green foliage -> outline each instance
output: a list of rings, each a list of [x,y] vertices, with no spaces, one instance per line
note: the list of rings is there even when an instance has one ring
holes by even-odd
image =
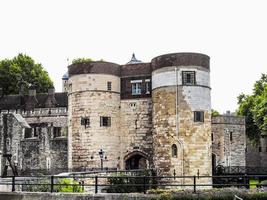
[[[94,60],[90,58],[77,58],[72,60],[72,64],[87,63],[95,61],[96,60]],[[101,60],[97,60],[100,61],[104,62],[104,59],[99,59]]]
[[[26,188],[24,188],[25,191],[32,192],[49,192],[51,190],[50,181],[46,179],[41,179],[43,180],[36,181],[38,182],[34,184],[32,181],[29,181],[26,183],[31,185],[26,185]]]
[[[220,115],[220,114],[217,110],[211,109],[211,113],[212,117],[215,117]]]
[[[43,69],[42,65],[37,63],[30,57],[26,55],[22,54],[17,54],[19,55],[11,59],[0,60],[0,87],[2,88],[5,95],[12,94],[18,94],[22,86],[25,92],[32,86],[39,92],[47,92],[48,89],[53,87],[53,83],[49,77],[48,73]]]
[[[65,178],[63,179],[62,179],[56,184],[55,189],[58,192],[71,192],[80,193],[84,192],[83,189],[83,188],[79,183],[79,182],[69,178]]]
[[[144,190],[144,181],[146,186],[146,189],[149,189],[149,184],[153,183],[154,184],[156,183],[154,179],[152,178],[148,180],[149,179],[144,179],[143,175],[144,176],[149,176],[149,173],[145,171],[146,172],[140,172],[132,177],[129,176],[131,176],[130,174],[118,173],[115,174],[108,178],[109,188],[107,188],[107,192],[110,193],[124,193],[139,192],[143,192]],[[134,176],[139,176],[137,177]]]
[[[90,58],[77,58],[72,60],[72,64],[76,64],[83,63],[91,62],[94,61]]]
[[[259,141],[261,135],[267,135],[267,76],[266,74],[262,74],[262,76],[260,80],[256,81],[255,85],[254,83],[253,93],[252,95],[248,95],[242,94],[238,96],[238,101],[239,107],[237,111],[238,115],[247,117],[246,118],[246,133],[249,139],[255,143]]]

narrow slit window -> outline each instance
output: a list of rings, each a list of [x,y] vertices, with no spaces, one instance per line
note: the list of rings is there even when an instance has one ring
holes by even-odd
[[[110,91],[112,90],[112,82],[107,82],[107,90]]]
[[[233,139],[233,132],[230,132],[230,141],[234,140]]]
[[[172,147],[172,157],[177,157],[177,148],[176,144],[173,144]]]
[[[145,87],[146,91],[146,94],[150,94],[151,90],[151,84],[150,79],[148,79],[145,81],[146,85],[146,89]]]

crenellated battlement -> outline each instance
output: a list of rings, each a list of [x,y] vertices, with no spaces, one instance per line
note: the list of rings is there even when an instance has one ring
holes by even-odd
[[[67,107],[58,107],[56,108],[36,108],[32,110],[16,109],[15,111],[14,109],[8,110],[0,110],[0,114],[6,114],[11,113],[20,114],[24,117],[35,117],[52,116],[67,116]]]

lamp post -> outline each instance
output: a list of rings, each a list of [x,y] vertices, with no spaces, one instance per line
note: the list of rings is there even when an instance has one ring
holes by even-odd
[[[99,153],[101,164],[101,170],[103,170],[103,162],[104,152],[101,148],[99,152]]]

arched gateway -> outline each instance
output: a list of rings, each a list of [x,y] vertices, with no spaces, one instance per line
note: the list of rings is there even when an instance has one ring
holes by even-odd
[[[134,151],[132,152],[131,152],[124,157],[125,164],[125,168],[126,170],[139,169],[145,169],[149,168],[149,166],[147,156],[146,154],[140,151]]]

